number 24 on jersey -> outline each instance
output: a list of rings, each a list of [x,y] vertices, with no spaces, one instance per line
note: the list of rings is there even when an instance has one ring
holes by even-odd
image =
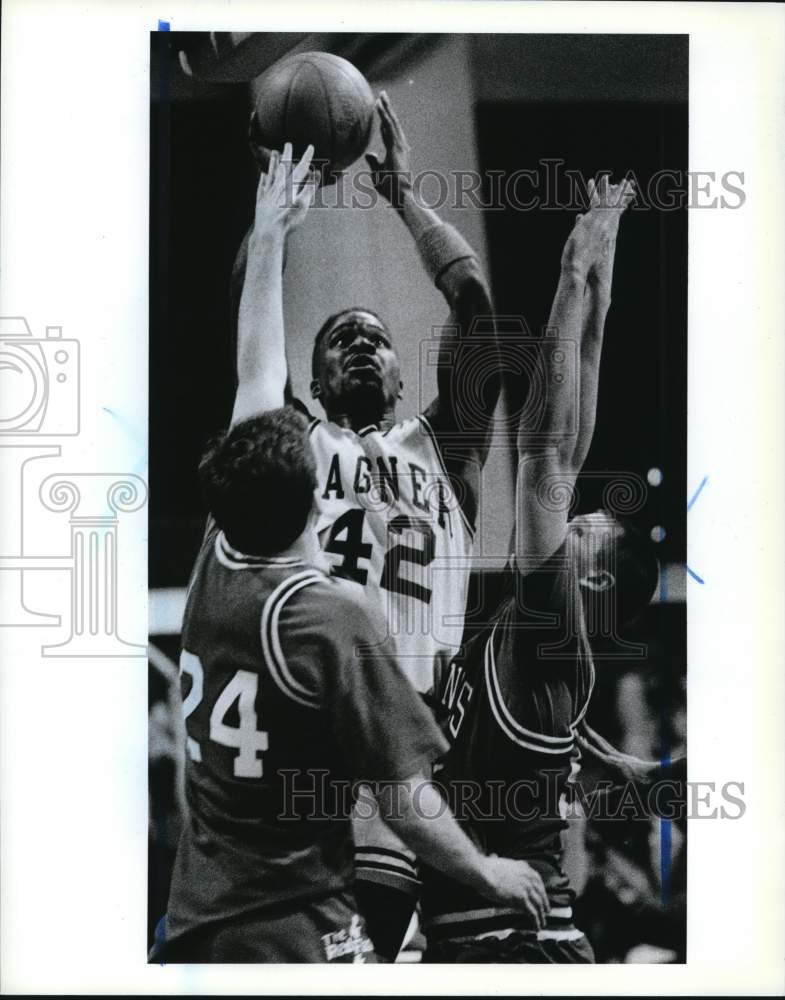
[[[263,763],[258,754],[268,750],[268,732],[257,729],[257,715],[255,707],[259,678],[255,672],[239,669],[218,696],[211,711],[209,722],[209,740],[220,745],[237,750],[233,766],[234,777],[244,778],[261,778],[263,774]],[[183,714],[185,722],[203,700],[204,670],[199,657],[183,649],[180,660],[180,674],[190,676],[192,681],[189,693],[183,702]],[[188,752],[192,760],[201,762],[201,748],[199,743],[189,735],[187,739]],[[239,726],[226,724],[226,716],[236,703],[238,708]]]

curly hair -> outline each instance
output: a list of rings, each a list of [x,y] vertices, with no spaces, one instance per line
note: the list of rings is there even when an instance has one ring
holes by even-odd
[[[210,442],[200,462],[199,475],[205,501],[216,522],[234,548],[251,555],[272,555],[285,550],[302,534],[313,506],[316,483],[315,461],[307,437],[305,420],[293,407],[286,406],[243,421]]]

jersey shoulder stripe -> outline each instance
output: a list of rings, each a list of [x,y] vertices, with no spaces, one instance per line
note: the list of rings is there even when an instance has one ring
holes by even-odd
[[[588,660],[589,681],[588,690],[583,706],[573,721],[572,725],[574,729],[578,727],[579,723],[582,721],[588,709],[591,699],[595,682],[596,674],[590,650],[587,654]]]
[[[293,568],[299,565],[305,565],[304,561],[298,558],[282,557],[250,556],[232,548],[226,539],[223,531],[219,531],[216,536],[214,546],[215,555],[219,563],[226,568],[233,570],[256,569],[267,567]]]
[[[523,747],[539,753],[564,755],[574,748],[574,737],[556,737],[535,732],[524,727],[515,720],[506,705],[499,684],[493,645],[497,627],[496,624],[486,643],[484,660],[486,688],[488,693],[488,700],[497,723],[510,740]]]
[[[285,604],[299,591],[305,587],[324,581],[324,575],[314,570],[307,570],[296,574],[280,583],[264,603],[261,619],[261,635],[262,647],[266,663],[271,676],[282,693],[302,706],[315,709],[322,707],[316,694],[295,679],[288,667],[281,647],[278,624],[281,611]]]
[[[186,605],[188,604],[191,594],[199,576],[204,562],[213,546],[213,537],[217,529],[212,515],[208,514],[205,526],[202,542],[189,579],[186,592]]]

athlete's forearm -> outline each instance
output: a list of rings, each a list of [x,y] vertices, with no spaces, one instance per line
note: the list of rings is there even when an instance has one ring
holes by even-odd
[[[247,262],[238,315],[237,365],[238,386],[232,422],[236,422],[257,413],[282,405],[287,375],[284,335],[282,276],[284,245],[284,232],[277,227],[260,232],[253,231],[249,237]]]
[[[580,351],[580,404],[578,434],[575,442],[572,460],[573,467],[579,471],[587,457],[595,426],[601,355],[606,317],[610,306],[613,270],[618,229],[622,214],[634,196],[634,186],[626,181],[618,185],[610,185],[606,179],[592,194],[589,218],[596,219],[596,236],[586,284]]]
[[[462,831],[437,789],[424,777],[381,787],[378,797],[382,817],[422,861],[447,876],[468,885],[483,895],[491,894],[494,888],[490,882],[486,864],[487,859]]]
[[[610,286],[591,279],[587,284],[583,302],[583,317],[580,350],[580,369],[578,431],[573,454],[572,465],[577,470],[581,469],[585,461],[592,441],[596,419],[600,366],[606,316],[610,305]]]
[[[444,297],[449,309],[449,316],[440,337],[437,370],[438,397],[427,411],[438,437],[441,431],[451,432],[463,430],[459,409],[462,400],[474,399],[472,422],[471,461],[483,463],[487,454],[492,418],[501,388],[501,364],[489,285],[473,248],[453,226],[440,221],[436,213],[418,204],[410,191],[401,197],[399,210],[415,238],[418,252],[426,272]],[[479,343],[482,354],[480,373],[483,391],[478,397],[469,381],[478,377],[478,355],[473,343]],[[455,459],[456,468],[448,470],[462,479],[467,455]],[[478,442],[478,434],[484,430],[488,440]],[[478,412],[477,405],[483,406],[483,413]]]
[[[533,430],[536,434],[537,445],[541,445],[545,441],[564,455],[569,446],[571,430],[576,424],[578,402],[577,398],[579,353],[584,293],[586,279],[581,269],[570,262],[565,262],[562,266],[548,322],[548,326],[558,344],[549,339],[542,355],[542,390],[535,384],[530,391],[541,391],[543,396],[542,417],[536,428],[520,422],[518,430],[518,450],[520,459],[531,453]]]
[[[408,178],[400,178],[396,186],[396,192],[397,196],[392,203],[416,242],[425,231],[435,225],[439,225],[442,221],[435,211],[417,201],[414,195],[413,188]]]
[[[402,181],[396,189],[398,193],[393,203],[415,241],[419,253],[427,272],[447,300],[452,312],[455,313],[459,295],[466,286],[478,286],[483,295],[480,304],[490,314],[490,294],[474,250],[455,227],[442,221],[436,212],[418,202],[410,185]],[[456,316],[453,321],[463,326],[462,320],[472,317],[476,310],[472,308],[472,316]]]
[[[482,854],[463,832],[436,788],[422,775],[381,789],[378,796],[383,816],[394,830],[425,863],[449,878],[461,882],[497,905],[511,906],[529,914],[534,926],[542,927],[548,907],[547,895],[539,874],[525,861]]]
[[[548,325],[555,335],[543,343],[542,362],[542,390],[535,384],[529,392],[543,392],[542,418],[535,428],[520,421],[518,429],[518,463],[516,481],[516,513],[512,543],[521,573],[532,572],[555,552],[562,543],[566,530],[569,507],[569,489],[574,481],[572,458],[574,438],[572,434],[577,418],[578,360],[586,276],[583,269],[566,250]],[[552,499],[545,501],[543,492]]]

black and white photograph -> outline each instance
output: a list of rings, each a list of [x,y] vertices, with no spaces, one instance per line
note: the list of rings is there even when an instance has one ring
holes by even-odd
[[[544,3],[527,0],[168,0],[7,0],[2,9],[0,191],[0,992],[16,995],[583,996],[782,995],[785,990],[785,824],[777,780],[785,726],[785,520],[785,291],[785,8],[774,3]]]
[[[151,962],[680,963],[686,958],[686,620],[687,268],[689,39],[687,35],[203,34],[156,32],[151,36],[150,213],[150,841],[148,930]],[[744,196],[736,176],[715,183],[730,212]]]

